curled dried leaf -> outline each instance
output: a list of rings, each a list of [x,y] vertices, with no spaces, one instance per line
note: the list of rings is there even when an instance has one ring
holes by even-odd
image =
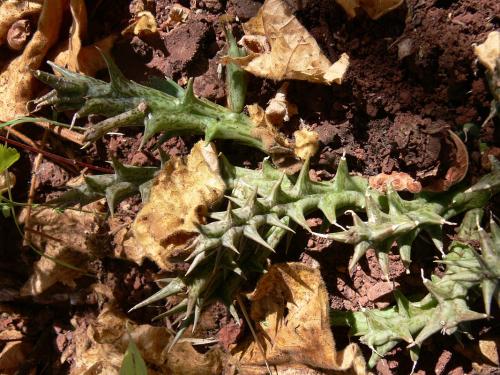
[[[129,258],[139,263],[146,257],[156,262],[159,267],[166,270],[173,269],[173,260],[184,259],[186,255],[185,250],[190,241],[198,234],[197,225],[204,222],[206,213],[209,208],[221,199],[225,190],[225,183],[220,175],[217,154],[215,148],[212,144],[205,145],[205,141],[200,141],[193,148],[186,161],[179,158],[172,158],[154,180],[150,195],[149,200],[138,214],[132,226],[134,240],[129,241],[129,247],[124,250]]]
[[[160,26],[161,29],[170,29],[175,27],[181,24],[186,22],[188,18],[191,11],[187,8],[182,6],[181,4],[176,3],[172,5],[170,10],[166,21],[163,22]]]
[[[444,176],[445,177],[435,178],[430,183],[423,185],[423,189],[427,191],[432,191],[436,192],[447,191],[449,188],[463,180],[467,173],[469,164],[469,157],[467,149],[465,145],[462,141],[459,136],[452,131],[448,129],[448,137],[445,141],[452,152],[449,154],[454,157],[449,161],[449,165]]]
[[[303,160],[306,160],[312,157],[318,151],[319,145],[319,134],[315,131],[311,131],[306,129],[302,129],[294,132],[295,141],[295,145],[294,150],[296,156]]]
[[[29,239],[34,246],[45,254],[35,263],[33,273],[21,289],[21,295],[39,295],[57,282],[73,287],[76,285],[74,280],[82,275],[83,271],[87,269],[88,262],[94,257],[102,253],[103,247],[98,234],[103,222],[103,216],[97,213],[103,211],[103,205],[97,202],[84,207],[82,211],[68,209],[62,213],[50,208],[38,208],[32,210],[29,221],[30,227],[24,229],[30,234]],[[21,215],[21,221],[24,221],[25,210]],[[65,264],[74,267],[69,268]],[[57,263],[53,260],[47,257],[55,259]]]
[[[493,31],[488,34],[486,41],[481,44],[474,47],[474,52],[478,59],[490,72],[494,72],[497,61],[500,57],[500,31]]]
[[[375,176],[371,176],[369,179],[369,185],[373,188],[382,192],[387,191],[388,186],[392,186],[393,189],[397,191],[408,191],[412,193],[417,193],[421,191],[422,187],[421,183],[412,178],[410,175],[404,172],[393,172],[390,174],[381,173]]]
[[[106,53],[110,51],[118,35],[112,34],[100,40],[93,45],[83,46],[81,41],[85,39],[87,32],[87,12],[84,0],[70,0],[70,7],[72,18],[72,24],[70,30],[70,36],[68,40],[61,43],[56,49],[56,53],[52,58],[55,63],[72,71],[79,72],[90,76],[94,76],[96,72],[106,67],[104,59],[102,57],[101,53]]]
[[[345,11],[349,17],[355,17],[359,8],[363,10],[367,13],[369,17],[375,20],[379,18],[385,14],[399,7],[403,2],[403,0],[335,0]]]
[[[259,281],[254,292],[249,297],[251,301],[251,318],[255,326],[258,339],[265,353],[265,359],[262,354],[258,343],[252,340],[232,349],[233,358],[244,374],[261,374],[266,372],[265,363],[277,368],[279,374],[294,371],[307,374],[313,370],[326,370],[349,371],[355,374],[366,374],[365,363],[360,350],[356,344],[349,345],[341,352],[337,352],[330,327],[328,295],[319,271],[300,263],[274,264]]]
[[[92,374],[97,375],[118,375],[124,356],[131,338],[135,344],[148,369],[148,374],[196,375],[194,374],[207,375],[221,373],[221,354],[219,350],[210,350],[205,354],[199,354],[188,342],[180,342],[168,352],[168,346],[172,337],[167,327],[157,327],[149,325],[136,325],[110,305],[106,305],[95,321],[87,328],[78,326],[73,334],[74,354],[75,362],[69,374],[74,375]]]
[[[268,105],[265,110],[265,115],[266,121],[274,126],[279,127],[285,122],[289,122],[290,118],[298,113],[297,106],[287,100],[288,83],[286,81],[279,89],[275,96],[269,101]]]
[[[320,83],[330,84],[334,82],[340,84],[349,63],[348,55],[344,53],[338,61],[332,64],[322,52],[316,41],[300,23],[292,13],[292,9],[282,0],[266,0],[256,16],[243,25],[245,35],[244,44],[248,52],[247,56],[239,57],[225,56],[222,61],[226,63],[232,62],[238,64],[245,70],[257,76],[275,80],[294,79]]]
[[[132,35],[139,36],[143,35],[157,33],[158,29],[155,17],[151,12],[147,11],[140,11],[136,16],[132,24],[128,26],[122,31],[122,35]]]
[[[38,69],[44,60],[48,51],[57,41],[63,16],[63,12],[65,4],[65,0],[53,0],[44,2],[39,19],[37,29],[24,49],[22,54],[9,62],[4,70],[0,72],[0,113],[4,121],[10,120],[18,116],[27,114],[26,107],[26,103],[34,97],[36,93],[37,84],[36,79],[32,76],[31,71]],[[37,9],[36,2],[16,2],[8,1],[2,3],[2,9],[5,4],[15,3],[14,7],[17,9],[23,3],[29,3],[24,6],[32,6]],[[2,35],[1,25],[0,23],[0,35]],[[5,33],[5,38],[8,30],[8,27]]]

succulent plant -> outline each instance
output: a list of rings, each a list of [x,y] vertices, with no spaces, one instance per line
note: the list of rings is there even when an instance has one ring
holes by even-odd
[[[440,193],[422,193],[417,195],[411,200],[403,200],[389,185],[387,194],[375,200],[372,192],[367,190],[365,208],[368,220],[364,223],[354,211],[349,212],[353,215],[353,225],[348,230],[329,234],[325,237],[338,241],[354,245],[354,254],[348,267],[352,269],[366,252],[370,248],[375,250],[384,273],[388,278],[389,266],[388,253],[396,242],[402,261],[407,267],[411,261],[411,248],[413,242],[422,230],[430,237],[439,251],[443,251],[441,226],[445,224],[453,224],[446,221],[469,209],[484,207],[490,198],[500,191],[500,168],[497,161],[492,159],[493,171],[484,176],[471,187],[465,190],[462,185],[448,192]]]
[[[416,361],[420,345],[432,335],[438,332],[449,335],[455,333],[462,323],[488,317],[491,311],[491,302],[494,298],[498,305],[500,297],[500,229],[494,221],[490,221],[491,234],[487,234],[479,224],[483,209],[475,209],[466,213],[457,235],[449,248],[449,252],[439,262],[446,265],[446,272],[440,277],[434,275],[428,280],[422,273],[423,283],[430,293],[418,302],[411,302],[399,291],[395,291],[396,306],[381,310],[377,309],[369,310],[363,309],[357,312],[348,312],[332,311],[332,325],[348,325],[351,329],[351,335],[360,336],[360,341],[372,348],[372,355],[369,361],[369,366],[374,366],[377,360],[403,340],[412,351],[412,357]],[[471,291],[480,290],[483,296],[485,313],[475,312],[469,308],[474,300],[474,295]],[[479,241],[481,250],[479,253],[470,243],[475,239]]]
[[[34,71],[34,76],[54,89],[47,94],[28,103],[28,111],[33,112],[49,105],[59,111],[68,110],[77,110],[72,121],[93,114],[105,116],[106,119],[90,127],[84,134],[84,141],[91,142],[97,140],[105,134],[117,128],[127,126],[144,126],[143,144],[157,133],[162,132],[167,136],[187,134],[204,134],[206,142],[215,139],[228,139],[271,153],[275,150],[282,153],[288,148],[278,135],[266,129],[256,128],[250,118],[242,113],[237,113],[204,99],[196,98],[193,92],[193,80],[190,79],[185,90],[168,78],[160,84],[155,84],[156,88],[144,86],[126,79],[112,60],[108,56],[103,55],[108,66],[110,79],[109,83],[67,70],[51,62],[47,62],[59,76],[39,70]]]
[[[227,210],[210,214],[213,221],[199,227],[199,235],[190,246],[192,252],[188,258],[189,268],[185,275],[175,278],[154,295],[132,308],[136,309],[174,294],[184,296],[180,303],[161,316],[182,312],[182,322],[179,335],[192,323],[195,327],[202,310],[207,303],[215,299],[220,299],[228,305],[232,313],[237,314],[233,302],[236,293],[240,291],[242,281],[250,279],[251,274],[265,271],[268,258],[285,234],[294,231],[292,227],[297,225],[309,231],[305,216],[315,211],[320,210],[331,224],[336,224],[337,215],[348,210],[367,211],[368,222],[362,222],[355,213],[354,225],[348,230],[325,236],[350,243],[369,242],[368,247],[383,245],[388,247],[395,240],[408,247],[408,257],[410,245],[422,227],[435,237],[449,212],[456,214],[473,206],[482,206],[485,200],[498,190],[500,183],[498,173],[487,175],[471,188],[461,192],[435,195],[431,198],[421,196],[413,201],[405,201],[392,191],[385,195],[369,189],[367,180],[361,177],[349,175],[345,158],[341,158],[335,178],[327,182],[310,181],[308,161],[304,164],[298,176],[287,176],[272,166],[268,160],[264,161],[262,170],[251,170],[232,166],[222,157],[222,173],[228,187],[232,188]],[[360,259],[355,253],[353,264]],[[446,201],[440,203],[444,196]],[[490,184],[494,183],[493,191]]]
[[[232,189],[226,211],[212,213],[210,217],[213,221],[207,224],[199,226],[199,235],[191,245],[193,250],[188,259],[190,266],[185,275],[174,279],[154,295],[132,308],[135,309],[174,294],[184,296],[180,303],[160,316],[181,312],[182,321],[178,336],[191,324],[196,325],[201,311],[206,304],[215,299],[220,299],[225,302],[233,315],[237,317],[236,309],[233,303],[236,294],[240,291],[242,282],[265,271],[269,256],[287,232],[293,232],[292,226],[296,224],[308,229],[305,216],[315,210],[321,210],[332,223],[336,221],[337,212],[349,208],[363,209],[364,200],[363,195],[367,187],[366,179],[349,175],[345,158],[341,159],[335,178],[328,182],[314,182],[309,179],[309,163],[304,164],[298,176],[288,176],[271,166],[269,161],[264,161],[262,170],[256,171],[232,166],[222,158],[223,175],[227,183]]]

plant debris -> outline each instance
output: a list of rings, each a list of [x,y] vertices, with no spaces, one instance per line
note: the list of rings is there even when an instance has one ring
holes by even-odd
[[[96,72],[106,67],[105,61],[102,57],[102,53],[106,53],[112,48],[117,36],[113,34],[89,46],[83,46],[81,42],[87,38],[88,19],[86,6],[84,0],[72,0],[69,2],[72,19],[72,24],[70,30],[69,40],[61,43],[56,49],[57,51],[53,61],[57,64],[65,67],[71,71],[83,73],[90,76],[94,76]]]
[[[248,55],[243,57],[233,57],[227,56],[222,60],[226,63],[234,62],[253,75],[278,81],[286,79],[304,80],[312,82],[330,84],[335,83],[340,84],[349,64],[349,58],[347,54],[342,54],[338,61],[332,64],[322,52],[316,41],[292,14],[292,9],[282,0],[266,0],[256,16],[242,25],[246,36],[239,42],[247,49]]]
[[[226,186],[220,175],[216,151],[213,145],[200,141],[193,148],[186,161],[176,158],[169,160],[153,182],[148,201],[138,214],[132,226],[133,240],[131,245],[125,246],[127,257],[140,264],[145,257],[152,259],[162,269],[171,271],[174,267],[172,262],[182,260],[190,254],[186,250],[188,244],[198,233],[198,226],[205,223],[205,217],[209,208],[216,204],[222,198]]]
[[[32,37],[20,55],[14,58],[4,67],[0,69],[0,113],[2,113],[2,120],[7,121],[12,119],[18,116],[27,114],[26,107],[26,103],[36,95],[37,89],[37,82],[32,75],[31,71],[39,68],[44,61],[50,48],[54,46],[58,39],[60,26],[62,22],[64,6],[65,0],[52,0],[43,2],[37,28]],[[5,5],[7,13],[10,7],[22,9],[24,7],[31,9],[36,12],[37,6],[33,7],[31,1],[22,2],[26,4],[20,4],[12,5],[10,1],[2,2],[2,10]]]
[[[251,303],[250,316],[255,326],[257,336],[249,342],[243,342],[231,351],[238,363],[237,367],[245,374],[264,374],[267,365],[280,373],[308,373],[312,370],[322,370],[349,371],[354,374],[366,374],[365,363],[360,350],[356,344],[350,344],[342,352],[337,352],[329,324],[328,295],[319,271],[300,263],[287,263],[272,265],[268,271],[258,282],[255,290],[249,296]]]
[[[474,52],[477,57],[482,64],[491,72],[495,71],[497,61],[500,57],[500,31],[494,31],[489,33],[485,41],[481,44],[474,47]]]
[[[43,253],[40,259],[35,263],[33,273],[21,289],[21,295],[39,295],[56,283],[61,283],[73,288],[76,286],[75,280],[88,270],[88,263],[94,258],[103,256],[105,252],[102,246],[102,240],[99,235],[100,229],[104,221],[103,217],[99,214],[102,206],[97,203],[90,206],[83,206],[82,211],[67,209],[62,213],[50,208],[36,208],[32,210],[30,217],[30,227],[25,229],[29,234],[29,242]]]
[[[336,1],[246,0],[136,0],[115,2],[74,0],[0,0],[0,110],[7,119],[36,112],[38,117],[22,117],[0,125],[0,254],[0,373],[109,374],[255,374],[420,373],[495,373],[498,362],[497,316],[500,176],[499,145],[500,65],[495,1],[340,0]]]
[[[369,183],[371,187],[380,191],[383,192],[387,191],[388,187],[392,187],[396,191],[408,191],[412,193],[419,193],[422,189],[420,182],[414,180],[411,176],[406,173],[402,172],[393,172],[389,174],[382,173],[375,176],[371,176],[369,179]]]
[[[168,351],[168,343],[171,339],[170,331],[165,327],[156,327],[148,324],[138,325],[128,319],[111,304],[107,304],[96,319],[89,327],[77,326],[74,335],[74,346],[70,348],[75,354],[75,362],[70,372],[71,375],[96,374],[118,374],[122,364],[124,356],[130,341],[133,340],[148,369],[148,374],[171,374],[175,375],[188,374],[212,374],[219,373],[221,368],[221,359],[216,350],[203,354],[198,353],[189,343],[181,343],[171,351]]]
[[[122,35],[133,35],[140,36],[157,33],[158,29],[155,17],[148,11],[141,11],[136,14],[135,19],[132,24],[128,26],[122,31]]]

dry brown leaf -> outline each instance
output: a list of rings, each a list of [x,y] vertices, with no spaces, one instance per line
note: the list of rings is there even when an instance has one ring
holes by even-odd
[[[500,58],[500,31],[493,31],[488,34],[486,41],[481,44],[474,47],[474,52],[480,61],[489,71],[494,72],[497,60]]]
[[[41,12],[43,0],[32,0],[28,1],[16,0],[5,0],[0,2],[0,47],[6,42],[9,29],[15,22],[35,15]]]
[[[306,129],[302,129],[294,132],[295,141],[295,145],[294,150],[296,156],[303,160],[306,160],[312,157],[318,151],[319,145],[319,134],[315,131],[311,131]]]
[[[30,228],[24,228],[30,235],[30,241],[38,249],[48,256],[71,265],[85,270],[88,261],[95,255],[102,253],[102,246],[99,242],[99,230],[103,222],[103,216],[93,212],[104,211],[104,207],[101,203],[97,202],[90,205],[84,206],[82,210],[91,212],[86,212],[68,209],[62,213],[50,208],[41,208],[33,209],[30,218]],[[33,273],[21,289],[21,295],[38,295],[53,285],[59,282],[72,287],[76,285],[74,280],[83,274],[80,271],[68,268],[45,257],[42,257],[35,263]],[[23,221],[26,210],[22,212],[20,221]]]
[[[18,116],[27,114],[26,107],[26,103],[34,97],[36,86],[36,79],[32,76],[31,71],[39,68],[42,63],[45,59],[47,52],[57,41],[62,20],[64,5],[67,0],[51,0],[44,2],[39,19],[37,29],[21,55],[11,60],[0,74],[0,109],[1,119],[6,121],[14,118]]]
[[[21,367],[27,360],[29,355],[32,350],[31,345],[22,341],[11,341],[7,342],[0,354],[0,374],[5,375],[16,374]]]
[[[297,106],[287,100],[288,82],[284,82],[281,86],[274,97],[269,101],[267,106],[265,110],[265,115],[266,121],[274,126],[279,127],[284,123],[282,122],[288,122],[290,118],[298,113]]]
[[[363,9],[368,15],[371,18],[375,20],[379,18],[385,14],[399,7],[403,2],[403,0],[335,0],[345,11],[349,17],[356,17],[357,9],[359,8]]]
[[[251,302],[251,318],[255,323],[257,335],[265,352],[267,363],[279,373],[309,373],[316,369],[319,373],[330,370],[344,374],[366,374],[365,362],[359,348],[353,343],[341,352],[337,352],[330,327],[328,295],[319,270],[311,268],[301,263],[274,264],[259,281],[254,292],[250,296]],[[241,344],[232,351],[237,366],[246,374],[266,374],[265,362],[256,341]]]
[[[340,84],[349,63],[349,56],[344,53],[338,61],[332,64],[322,52],[316,41],[292,14],[292,9],[282,0],[267,0],[259,10],[258,14],[243,25],[245,36],[242,42],[247,49],[249,55],[242,57],[233,57],[225,56],[222,61],[226,63],[234,62],[247,71],[257,76],[275,80],[294,79],[320,83],[330,84],[334,82]]]
[[[170,29],[181,24],[186,22],[188,18],[191,11],[187,8],[182,6],[181,4],[176,3],[172,5],[170,10],[166,21],[161,24],[160,28],[165,29]]]
[[[469,164],[469,157],[467,148],[463,142],[457,134],[450,130],[448,130],[448,138],[446,138],[446,142],[452,151],[454,152],[449,155],[453,155],[453,159],[449,160],[450,164],[443,178],[433,179],[431,183],[423,185],[423,190],[436,192],[447,191],[449,188],[463,180],[467,173]]]
[[[222,354],[218,349],[211,350],[204,354],[199,354],[188,342],[179,342],[168,352],[168,345],[172,337],[167,327],[156,327],[149,325],[136,325],[110,305],[106,305],[98,317],[88,328],[78,326],[73,335],[75,363],[71,370],[70,375],[118,375],[124,355],[131,336],[148,368],[148,374],[199,375],[208,375],[221,373]]]
[[[500,338],[496,338],[479,340],[478,348],[481,354],[489,361],[496,366],[500,366],[500,362],[499,358],[500,356],[499,352],[500,344]]]
[[[57,48],[55,54],[51,58],[58,65],[63,66],[72,71],[79,72],[90,76],[94,76],[96,72],[106,67],[105,61],[102,57],[101,53],[106,53],[110,51],[117,37],[114,33],[110,35],[92,45],[86,46],[82,46],[82,42],[85,38],[87,33],[87,12],[84,0],[70,0],[70,7],[72,18],[72,22],[69,40],[62,42]]]
[[[412,193],[417,193],[421,191],[422,187],[421,183],[415,180],[409,175],[403,172],[393,172],[390,174],[381,173],[375,176],[371,176],[369,179],[369,185],[373,188],[382,192],[387,191],[387,188],[390,184],[394,190],[399,191],[408,191]]]
[[[207,209],[220,200],[225,190],[225,184],[219,173],[219,168],[216,148],[211,144],[206,145],[204,141],[200,141],[193,148],[186,161],[179,158],[172,158],[154,180],[149,200],[138,214],[132,226],[134,241],[130,241],[130,246],[126,246],[125,251],[128,257],[140,265],[145,257],[156,262],[159,267],[168,271],[174,267],[172,263],[176,258],[184,259],[186,244],[198,234],[196,225],[204,222]]]
[[[288,174],[292,175],[299,171],[303,163],[294,155],[293,146],[277,129],[270,121],[266,115],[265,110],[257,104],[247,105],[247,109],[250,117],[255,125],[252,130],[252,136],[253,136],[261,140],[266,150],[271,157],[275,165],[281,170]]]
[[[142,11],[137,13],[136,17],[133,22],[133,23],[128,26],[122,31],[121,35],[133,35],[138,36],[156,33],[158,29],[154,15],[148,11]]]

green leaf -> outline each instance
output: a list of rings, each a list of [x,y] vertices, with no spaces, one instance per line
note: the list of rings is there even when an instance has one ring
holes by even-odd
[[[10,166],[18,160],[20,156],[16,149],[7,147],[3,145],[0,145],[0,173],[2,173],[7,170]]]
[[[147,375],[148,371],[145,363],[137,347],[129,333],[129,344],[122,363],[119,374],[122,375]]]

